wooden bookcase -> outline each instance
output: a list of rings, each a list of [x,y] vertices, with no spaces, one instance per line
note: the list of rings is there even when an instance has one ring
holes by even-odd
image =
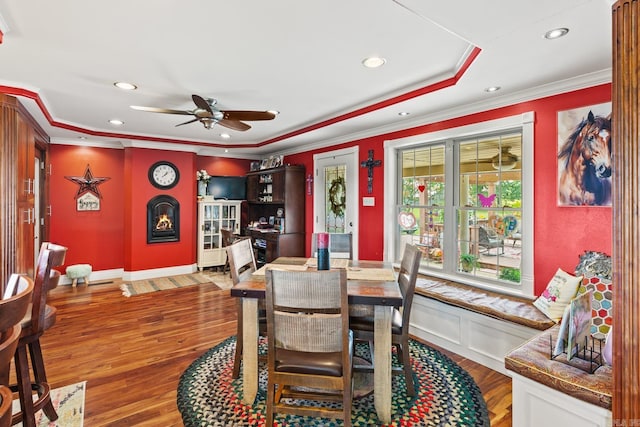
[[[304,166],[283,166],[283,167],[261,170],[247,174],[247,219],[249,223],[245,234],[251,236],[253,245],[256,251],[256,260],[260,265],[270,262],[280,256],[305,256],[305,250],[304,244],[305,238],[305,171]],[[255,224],[262,219],[263,223],[257,228],[250,225]]]

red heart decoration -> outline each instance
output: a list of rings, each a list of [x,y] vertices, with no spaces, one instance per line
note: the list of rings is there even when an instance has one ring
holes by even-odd
[[[418,188],[421,193],[424,192],[425,188],[425,185],[419,185]]]

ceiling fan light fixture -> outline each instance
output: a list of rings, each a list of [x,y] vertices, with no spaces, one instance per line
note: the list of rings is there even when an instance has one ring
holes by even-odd
[[[204,125],[205,129],[211,129],[213,125],[214,125],[216,121],[214,119],[205,117],[200,119],[200,122]]]
[[[502,153],[492,157],[492,167],[496,170],[511,170],[516,166],[518,159],[517,157],[509,152],[508,149],[503,149]]]

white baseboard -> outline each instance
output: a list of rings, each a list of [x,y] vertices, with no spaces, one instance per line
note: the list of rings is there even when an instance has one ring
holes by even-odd
[[[193,264],[187,265],[145,270],[133,271],[128,272],[123,269],[116,269],[93,271],[90,276],[90,282],[93,283],[108,281],[116,279],[120,279],[128,281],[141,280],[184,274],[190,274],[197,271],[197,267],[195,263]],[[60,285],[71,285],[71,280],[66,275],[62,275],[59,282]]]

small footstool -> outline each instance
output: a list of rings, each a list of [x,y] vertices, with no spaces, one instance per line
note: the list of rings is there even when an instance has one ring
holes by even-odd
[[[85,284],[89,286],[89,277],[92,271],[92,266],[89,264],[78,264],[74,265],[71,265],[66,268],[66,277],[72,280],[72,287],[76,287],[78,279],[82,279]]]

